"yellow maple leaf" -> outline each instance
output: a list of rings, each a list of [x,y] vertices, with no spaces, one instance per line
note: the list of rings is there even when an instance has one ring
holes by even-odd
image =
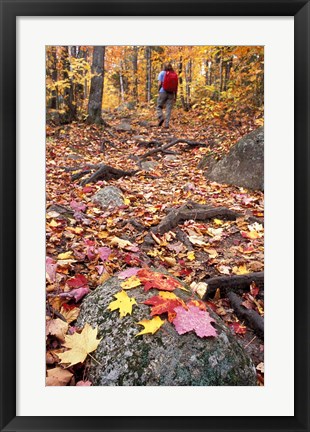
[[[221,226],[219,225],[223,225],[223,221],[215,218],[213,221],[215,224]]]
[[[86,358],[88,354],[96,350],[102,338],[97,339],[98,327],[94,329],[87,323],[86,323],[81,333],[75,333],[72,335],[65,335],[65,341],[62,345],[70,350],[57,354],[60,359],[62,363],[68,364],[68,367],[78,363],[82,363]]]
[[[136,276],[135,275],[128,278],[128,279],[120,284],[123,289],[131,289],[136,287],[140,285],[141,285],[141,283],[140,279]]]
[[[158,295],[163,298],[166,299],[177,299],[178,297],[172,292],[164,291],[160,291]]]
[[[149,320],[145,319],[141,321],[140,320],[137,324],[141,325],[145,328],[137,334],[135,335],[138,336],[144,334],[150,333],[153,334],[164,324],[165,320],[162,320],[159,316],[155,316],[153,319]]]
[[[132,307],[135,303],[137,305],[136,301],[134,298],[130,298],[125,291],[120,291],[120,292],[114,295],[114,296],[117,300],[114,301],[110,303],[107,309],[111,310],[112,311],[119,309],[120,315],[121,318],[129,314],[131,315],[132,311]]]
[[[237,267],[238,266],[233,267],[233,268],[232,272],[237,275],[240,275],[249,273],[249,272],[245,264],[244,265]]]
[[[102,231],[98,233],[98,237],[101,239],[104,239],[108,237],[109,235],[108,231]]]
[[[187,253],[187,258],[191,261],[195,260],[195,255],[194,251],[191,251]]]
[[[56,222],[53,218],[52,220],[48,225],[52,227],[56,227],[60,224],[57,222]]]
[[[72,253],[74,252],[70,251],[67,251],[67,252],[59,254],[57,258],[61,260],[66,260],[72,258]]]
[[[131,203],[130,199],[126,198],[124,200],[124,204],[126,205],[130,205],[130,201]]]

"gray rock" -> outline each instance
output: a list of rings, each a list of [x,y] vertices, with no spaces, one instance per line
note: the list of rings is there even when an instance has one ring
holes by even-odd
[[[143,121],[139,121],[138,124],[143,127],[150,127],[150,123],[149,121],[141,120]]]
[[[65,157],[68,159],[74,160],[78,160],[82,159],[82,156],[79,155],[75,153],[73,154],[69,154]]]
[[[145,141],[146,137],[145,139],[145,136],[141,135],[136,135],[132,136],[133,141],[134,140],[141,141]]]
[[[207,179],[221,183],[225,183],[252,189],[264,190],[264,129],[261,127],[242,138],[237,144],[233,146],[227,156],[218,162],[210,165],[205,174]]]
[[[158,165],[158,163],[153,161],[143,161],[142,163],[141,161],[141,166],[143,170],[147,171],[151,171],[157,167]]]
[[[106,309],[110,302],[116,299],[112,296],[121,290],[120,284],[121,280],[114,276],[86,297],[82,304],[77,326],[81,327],[86,323],[99,328],[98,334],[102,339],[97,349],[92,354],[100,364],[91,359],[89,374],[94,385],[103,386],[256,386],[256,376],[255,369],[251,360],[233,335],[220,318],[214,315],[218,337],[200,338],[193,332],[182,335],[178,334],[173,325],[166,321],[159,331],[153,335],[149,334],[134,337],[143,328],[136,323],[143,319],[150,319],[150,307],[141,303],[148,298],[159,293],[153,289],[146,293],[139,287],[127,291],[128,295],[136,299],[138,306],[134,305],[132,314],[120,319],[118,310],[112,312]],[[178,289],[174,291],[179,297],[185,299],[190,295]]]
[[[92,201],[100,205],[101,208],[114,207],[118,207],[124,204],[123,196],[121,190],[116,187],[112,186],[107,186],[98,191],[92,198]]]
[[[122,122],[115,126],[116,130],[121,131],[131,131],[132,129],[130,124],[126,122],[122,121],[124,122]]]

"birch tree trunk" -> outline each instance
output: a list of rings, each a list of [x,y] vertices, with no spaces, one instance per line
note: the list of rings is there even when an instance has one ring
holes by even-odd
[[[132,60],[133,66],[133,87],[132,94],[135,102],[138,103],[138,46],[134,46],[133,49],[133,62]]]

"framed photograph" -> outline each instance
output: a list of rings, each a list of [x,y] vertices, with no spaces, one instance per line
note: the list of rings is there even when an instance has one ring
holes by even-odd
[[[56,430],[104,431],[121,430],[309,430],[308,228],[309,58],[309,2],[279,1],[204,1],[196,3],[173,1],[31,2],[1,1],[1,284],[1,431]]]

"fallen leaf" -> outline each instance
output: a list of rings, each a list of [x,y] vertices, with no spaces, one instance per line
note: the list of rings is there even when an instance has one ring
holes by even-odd
[[[201,299],[205,294],[207,290],[208,285],[206,284],[208,283],[201,282],[195,283],[197,282],[192,282],[192,285],[191,283],[190,287],[194,292],[198,294]]]
[[[158,331],[159,328],[164,324],[165,320],[163,320],[158,316],[157,316],[150,320],[145,319],[141,321],[140,320],[137,324],[141,325],[145,328],[137,334],[134,336],[137,336],[149,333],[153,334]]]
[[[261,237],[263,235],[255,231],[247,232],[241,231],[242,238],[243,237],[249,239],[256,239]]]
[[[141,283],[140,279],[136,276],[132,276],[125,281],[120,284],[123,289],[131,289],[137,287],[141,285]]]
[[[129,314],[131,315],[133,305],[137,305],[136,301],[134,298],[130,298],[125,291],[121,291],[113,296],[117,299],[116,300],[110,303],[107,309],[108,309],[112,311],[119,309],[120,316],[121,318]]]
[[[86,277],[84,275],[80,274],[79,274],[74,277],[70,279],[67,280],[67,285],[71,288],[78,288],[88,285],[88,281]]]
[[[182,285],[177,281],[171,277],[158,272],[154,272],[150,270],[146,269],[141,269],[137,274],[137,275],[141,282],[144,286],[144,291],[147,291],[152,288],[155,288],[159,290],[172,291],[176,288],[182,288]]]
[[[100,259],[104,262],[106,262],[111,254],[112,252],[112,250],[110,248],[106,247],[100,247],[98,248],[98,252]]]
[[[92,382],[90,381],[78,381],[76,384],[76,386],[92,386]]]
[[[134,246],[130,241],[124,240],[115,236],[111,239],[110,244],[113,246],[117,246],[121,249],[123,249]]]
[[[220,226],[223,225],[223,221],[218,219],[214,219],[213,221],[215,224]]]
[[[79,203],[73,200],[73,201],[70,202],[70,206],[73,210],[78,211],[84,212],[86,210],[87,206],[85,204],[81,203]]]
[[[204,237],[199,236],[195,235],[193,235],[188,237],[190,242],[195,245],[198,246],[207,246],[208,244],[204,241]]]
[[[224,274],[229,275],[230,273],[230,269],[231,271],[230,267],[223,265],[221,265],[217,267],[217,270],[222,274]]]
[[[76,289],[66,292],[58,294],[59,297],[70,298],[74,298],[76,302],[77,302],[82,299],[85,295],[89,293],[90,291],[88,287],[83,287]]]
[[[247,328],[239,322],[234,322],[229,325],[229,327],[237,334],[242,334],[242,335],[246,334]]]
[[[63,305],[60,310],[60,312],[64,317],[69,324],[76,320],[78,318],[80,311],[81,310],[77,307],[75,307],[72,309],[66,310]]]
[[[177,314],[173,322],[175,326],[177,332],[181,335],[194,330],[198,337],[202,337],[217,336],[217,332],[211,323],[214,322],[214,319],[210,317],[209,313],[201,310],[195,306],[189,306],[188,311],[182,307],[176,307],[175,311]]]
[[[71,251],[70,251],[63,253],[59,254],[57,258],[60,260],[67,260],[71,258],[72,258],[72,256],[73,252]]]
[[[233,267],[232,272],[237,275],[240,275],[249,273],[249,272],[245,264],[244,265],[237,267],[238,266]]]
[[[264,362],[259,363],[256,367],[256,369],[260,371],[260,372],[264,374]]]
[[[212,259],[217,257],[218,255],[217,251],[215,249],[205,248],[204,247],[204,251],[208,253],[209,254],[209,258],[211,258]]]
[[[218,237],[220,238],[223,232],[223,228],[215,228],[209,227],[207,231],[208,234],[213,237]]]
[[[56,337],[62,342],[65,340],[65,336],[68,330],[68,323],[67,323],[62,320],[58,318],[46,321],[46,335],[52,335]]]
[[[253,297],[256,297],[258,295],[259,291],[259,289],[255,283],[256,282],[252,282],[250,285],[250,292]]]
[[[63,364],[68,364],[68,367],[78,363],[83,363],[86,358],[88,354],[96,350],[102,338],[97,339],[98,328],[93,329],[88,323],[86,323],[81,333],[77,333],[77,332],[72,335],[66,335],[65,340],[64,347],[69,348],[69,350],[63,353],[59,353],[58,356]]]
[[[133,267],[131,268],[129,268],[119,273],[118,276],[119,279],[125,279],[130,277],[133,276],[137,275],[138,271],[142,269],[141,268]]]
[[[250,231],[255,231],[259,232],[264,230],[264,229],[263,225],[256,222],[251,225],[248,225],[249,232]]]
[[[51,369],[47,370],[46,385],[49,386],[65,386],[70,382],[73,375],[72,373],[60,367],[58,367]]]
[[[56,277],[57,263],[56,261],[49,257],[46,257],[46,274],[48,281],[52,283],[55,282]]]
[[[174,293],[164,291],[160,292],[158,296],[153,296],[142,303],[153,306],[151,309],[151,316],[160,315],[164,313],[168,313],[168,322],[172,322],[175,316],[175,310],[174,312],[175,307],[180,306],[186,307],[184,301],[175,295]]]
[[[190,261],[195,260],[195,255],[194,251],[191,251],[187,253],[187,257]]]

